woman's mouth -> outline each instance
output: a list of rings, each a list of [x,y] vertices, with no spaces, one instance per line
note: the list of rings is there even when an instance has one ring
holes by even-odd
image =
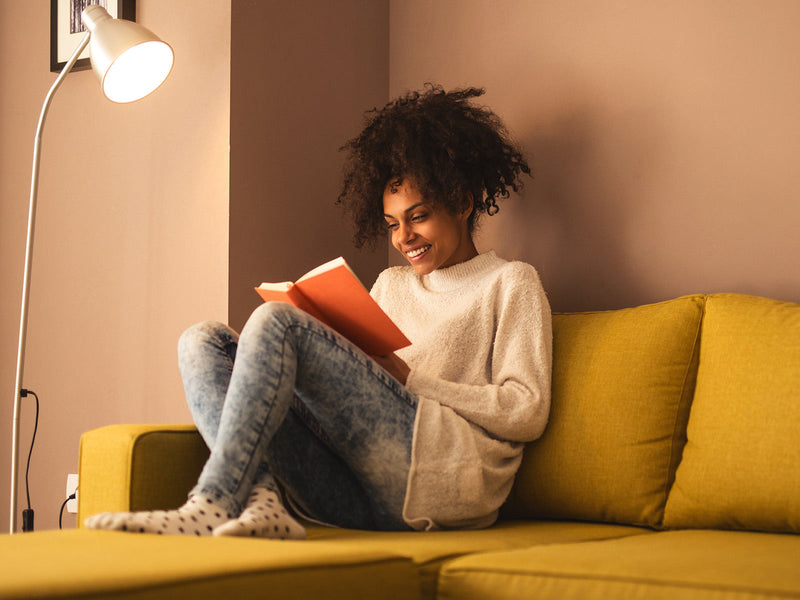
[[[410,250],[405,253],[407,257],[412,260],[418,258],[430,249],[432,245],[426,245],[421,247]]]

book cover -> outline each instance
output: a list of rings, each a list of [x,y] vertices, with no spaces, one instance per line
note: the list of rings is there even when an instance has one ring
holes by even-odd
[[[366,354],[381,356],[389,354],[400,348],[411,345],[406,337],[370,295],[343,257],[339,257],[308,272],[295,282],[263,283],[255,289],[264,301],[283,301],[298,307],[340,333],[362,349]]]

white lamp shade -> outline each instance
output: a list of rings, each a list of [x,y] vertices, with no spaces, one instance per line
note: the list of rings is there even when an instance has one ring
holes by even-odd
[[[90,52],[92,67],[107,98],[113,102],[126,103],[138,100],[146,96],[159,87],[171,72],[174,59],[172,48],[152,32],[138,24],[125,20],[113,19],[106,10],[97,5],[91,5],[84,10],[82,17],[84,22],[91,33]]]

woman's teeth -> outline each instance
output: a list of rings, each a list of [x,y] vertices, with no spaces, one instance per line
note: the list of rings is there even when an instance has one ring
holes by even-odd
[[[407,256],[410,258],[414,258],[422,254],[426,251],[431,247],[430,245],[426,245],[426,246],[407,252]]]

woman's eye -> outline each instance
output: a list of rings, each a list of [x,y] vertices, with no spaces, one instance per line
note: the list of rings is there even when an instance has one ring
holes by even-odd
[[[388,223],[387,221],[386,225],[388,230],[392,230],[397,228],[397,223]]]
[[[417,214],[411,217],[411,221],[414,222],[419,222],[424,220],[427,215],[423,213],[424,214]]]

